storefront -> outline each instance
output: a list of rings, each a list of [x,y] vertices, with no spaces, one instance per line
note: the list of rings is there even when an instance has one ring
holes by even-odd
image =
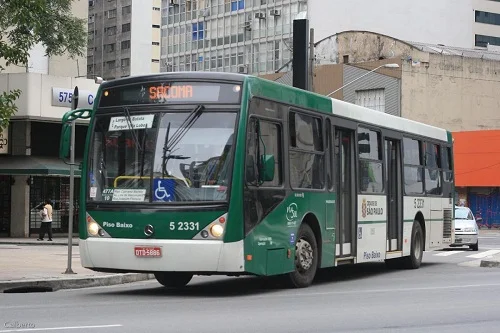
[[[97,87],[93,80],[58,77],[32,73],[0,75],[0,91],[19,87],[23,92],[17,103],[19,111],[11,120],[8,128],[3,131],[0,141],[0,237],[36,237],[39,231],[41,220],[38,214],[42,204],[46,199],[50,199],[54,206],[52,229],[55,234],[67,234],[69,217],[69,184],[70,166],[58,157],[60,135],[62,127],[61,118],[70,108],[73,88],[77,85],[81,93],[79,107],[91,107]],[[82,121],[76,124],[75,147],[75,178],[73,232],[78,233],[78,205],[80,177],[79,164],[83,156],[83,149],[89,123]]]
[[[469,207],[476,217],[478,224],[481,228],[500,228],[500,173],[498,172],[500,165],[500,136],[500,130],[484,130],[480,131],[453,132],[454,141],[455,171],[457,194],[458,199],[457,204]]]

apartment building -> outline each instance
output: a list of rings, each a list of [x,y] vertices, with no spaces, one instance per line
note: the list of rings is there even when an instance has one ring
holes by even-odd
[[[475,46],[481,47],[485,47],[488,45],[500,46],[500,0],[474,0],[474,23],[473,30],[475,41],[474,39]]]
[[[274,72],[290,63],[292,51],[292,40],[293,20],[301,15],[305,18],[307,10],[307,1],[303,0],[162,0],[162,11],[161,71],[167,72],[176,71],[217,71],[258,74]]]
[[[160,72],[160,46],[161,0],[89,0],[88,5],[88,39],[87,62],[87,78],[101,77],[107,80],[133,75],[137,75]]]

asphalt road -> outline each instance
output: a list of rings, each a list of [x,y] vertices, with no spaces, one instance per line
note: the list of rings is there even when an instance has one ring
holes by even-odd
[[[119,286],[74,290],[65,290],[49,293],[0,294],[0,332],[187,332],[338,332],[498,332],[500,300],[500,269],[461,265],[471,261],[466,251],[448,256],[436,256],[434,252],[425,253],[423,266],[418,270],[389,270],[381,263],[336,268],[323,272],[314,285],[306,289],[283,289],[273,280],[250,278],[196,277],[184,291],[167,291],[154,280]],[[489,239],[492,248],[500,242],[500,235],[484,240],[485,248]]]

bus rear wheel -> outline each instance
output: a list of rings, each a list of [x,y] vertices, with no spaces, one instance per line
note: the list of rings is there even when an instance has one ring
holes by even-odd
[[[410,256],[404,258],[404,262],[405,268],[412,269],[416,269],[420,267],[423,255],[424,243],[424,236],[422,228],[418,221],[414,221],[412,229],[411,245]]]
[[[288,284],[292,287],[297,288],[303,288],[311,285],[315,277],[318,265],[318,257],[319,259],[318,248],[316,238],[310,226],[306,224],[302,224],[299,229],[297,237],[295,256],[295,270],[287,275]]]
[[[181,272],[155,272],[154,275],[157,281],[164,286],[170,288],[180,288],[185,286],[192,280],[193,274]]]

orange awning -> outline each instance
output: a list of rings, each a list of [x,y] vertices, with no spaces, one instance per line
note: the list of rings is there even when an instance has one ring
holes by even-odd
[[[452,132],[454,143],[455,177],[456,186],[465,187],[495,187],[500,186],[500,130],[484,130],[478,131]]]

